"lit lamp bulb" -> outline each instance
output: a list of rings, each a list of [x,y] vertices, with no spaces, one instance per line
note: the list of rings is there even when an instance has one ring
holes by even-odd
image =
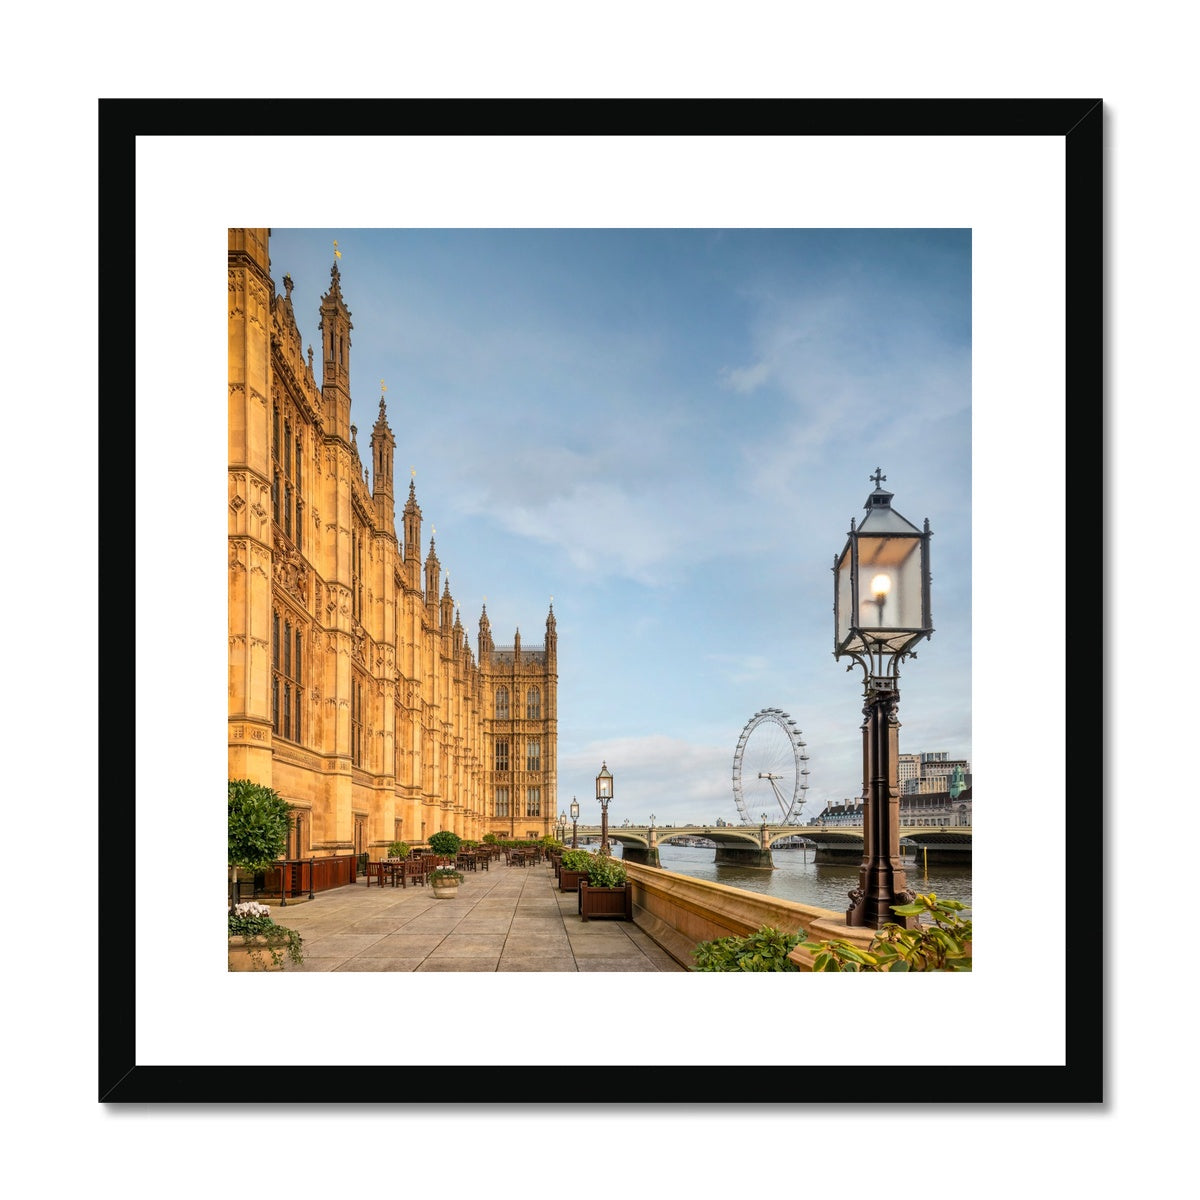
[[[871,586],[878,612],[878,622],[882,625],[883,617],[883,610],[887,595],[890,589],[891,581],[890,576],[884,573],[878,573],[871,579]]]

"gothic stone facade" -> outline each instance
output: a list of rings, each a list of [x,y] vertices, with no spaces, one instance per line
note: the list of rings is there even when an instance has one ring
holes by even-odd
[[[319,313],[320,361],[303,352],[287,275],[281,296],[270,273],[268,228],[228,231],[229,635],[228,775],[270,785],[296,808],[289,858],[363,852],[381,858],[392,839],[418,844],[439,828],[464,836],[541,837],[552,832],[557,795],[557,637],[551,605],[542,646],[495,646],[484,606],[474,655],[431,539],[421,561],[422,515],[411,479],[398,533],[393,474],[396,443],[382,398],[370,441],[370,472],[362,464],[350,415],[350,312],[342,296],[336,259]]]

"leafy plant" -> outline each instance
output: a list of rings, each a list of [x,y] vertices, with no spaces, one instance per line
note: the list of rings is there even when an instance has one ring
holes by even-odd
[[[790,952],[801,942],[803,935],[787,933],[769,926],[762,926],[752,934],[743,937],[731,936],[700,942],[693,950],[693,957],[696,961],[695,971],[707,972],[744,971],[751,972],[778,972],[795,971],[799,969],[789,957]]]
[[[261,968],[263,963],[261,948],[257,940],[261,937],[271,958],[273,966],[277,968],[282,965],[284,955],[297,965],[302,963],[302,936],[295,930],[275,924],[271,916],[269,907],[256,902],[243,902],[228,911],[228,932],[230,936],[240,936],[245,944],[250,947],[250,955],[256,966]]]
[[[879,930],[865,951],[841,939],[828,939],[818,942],[805,942],[803,946],[813,952],[813,971],[871,972],[896,971],[970,971],[972,967],[972,921],[959,915],[967,906],[958,900],[939,900],[935,893],[917,896],[912,903],[891,907],[899,916],[920,916],[924,922],[911,930],[889,922]]]
[[[286,852],[292,806],[285,801],[272,788],[245,779],[228,781],[228,865],[234,868],[243,867],[249,870],[263,870]]]
[[[387,857],[392,858],[404,859],[408,858],[411,852],[411,848],[408,843],[401,841],[394,841],[389,844]]]
[[[430,835],[428,839],[428,845],[433,852],[443,857],[454,857],[462,843],[462,839],[457,834],[447,830],[440,830]]]
[[[590,857],[592,861],[587,864],[589,886],[596,887],[617,887],[627,884],[627,872],[624,862],[610,856],[596,855]]]
[[[429,883],[434,886],[444,886],[452,883],[456,884],[464,881],[464,875],[456,870],[449,868],[437,868],[428,874]]]
[[[572,871],[589,871],[591,863],[596,856],[585,850],[577,849],[564,850],[560,862],[561,868]]]

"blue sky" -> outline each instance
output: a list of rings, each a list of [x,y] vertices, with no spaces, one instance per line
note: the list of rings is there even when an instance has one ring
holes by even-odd
[[[806,816],[861,790],[861,680],[832,657],[832,563],[882,467],[896,509],[914,523],[931,522],[934,636],[901,674],[900,749],[971,757],[971,232],[966,229],[272,229],[271,258],[278,287],[289,273],[301,336],[319,349],[317,314],[338,241],[343,294],[352,313],[352,414],[364,463],[384,381],[400,494],[414,469],[426,551],[431,532],[473,645],[484,598],[496,642],[540,643],[552,596],[559,634],[559,811],[578,796],[585,821],[598,819],[593,779],[603,760],[615,774],[611,823],[737,820],[730,767],[741,730],[760,708],[781,707],[796,721],[810,754]],[[769,798],[748,793],[755,814]]]

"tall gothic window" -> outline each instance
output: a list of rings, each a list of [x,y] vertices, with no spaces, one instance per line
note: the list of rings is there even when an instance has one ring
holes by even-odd
[[[272,481],[272,514],[274,523],[280,527],[286,536],[294,540],[299,548],[302,535],[302,477],[303,445],[298,428],[294,432],[292,417],[275,407],[273,411],[272,438],[272,455],[274,462]]]
[[[530,817],[537,817],[541,815],[541,787],[533,786],[527,789],[526,806],[525,816]]]
[[[531,739],[527,742],[526,755],[526,770],[530,772],[535,772],[540,771],[540,742],[535,739]]]
[[[510,815],[509,810],[509,791],[508,787],[497,787],[495,797],[495,817],[506,817]]]
[[[355,766],[362,767],[365,738],[365,713],[362,681],[355,675],[351,685],[351,759]]]
[[[496,695],[496,719],[507,720],[509,717],[509,692],[507,687],[503,686],[497,688]]]
[[[361,620],[362,596],[363,587],[362,582],[364,571],[364,557],[362,539],[362,535],[356,530],[351,539],[352,553],[352,611],[355,618]]]
[[[540,692],[538,688],[534,687],[528,690],[526,694],[526,715],[527,719],[540,719]]]
[[[277,736],[298,742],[302,741],[302,708],[301,699],[303,692],[302,653],[302,630],[275,611],[272,615],[272,723],[274,732]]]
[[[495,746],[495,771],[509,771],[509,744],[507,739],[501,739],[496,741]]]

